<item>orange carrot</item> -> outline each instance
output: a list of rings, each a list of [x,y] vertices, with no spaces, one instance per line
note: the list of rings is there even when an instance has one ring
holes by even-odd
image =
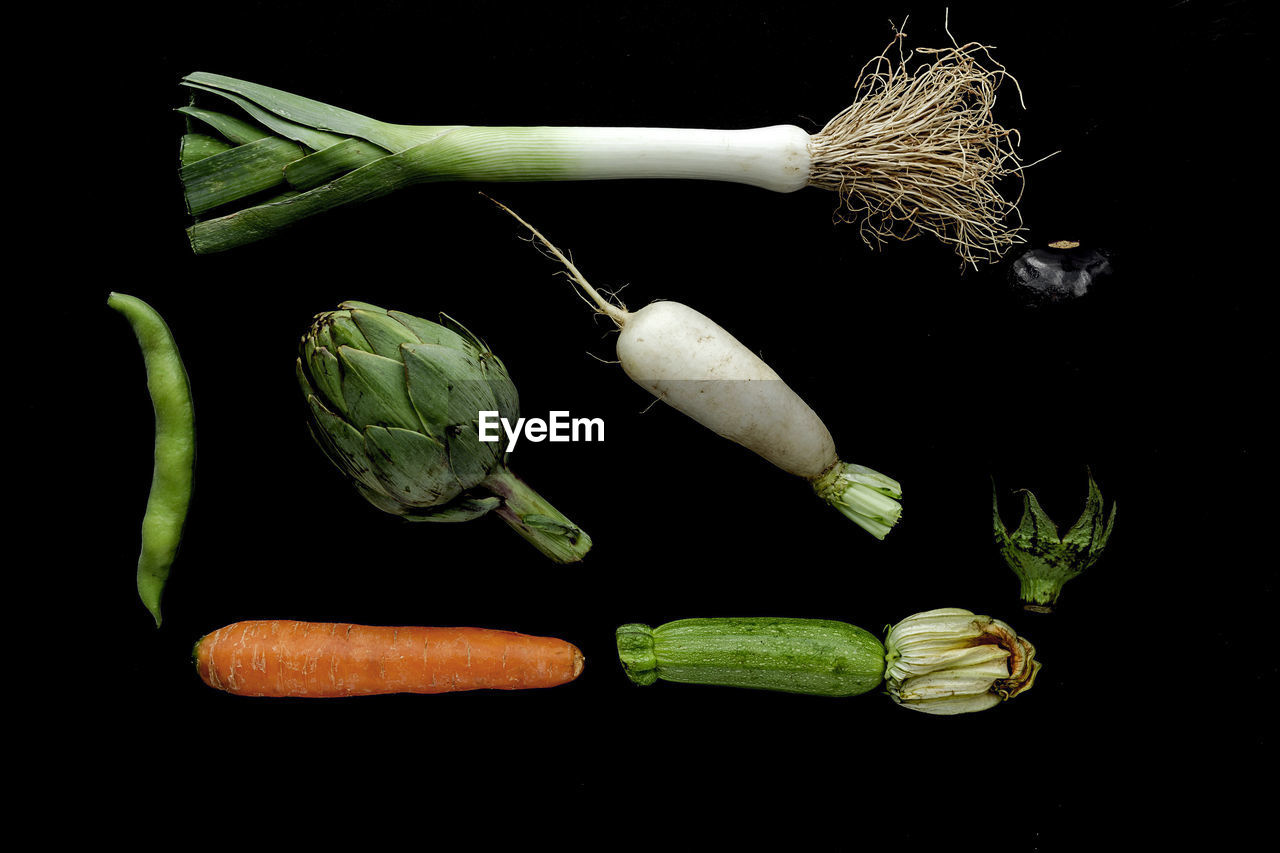
[[[489,629],[458,627],[377,627],[348,624],[266,620],[238,622],[208,634],[196,643],[194,655],[200,677],[210,686],[236,695],[317,698],[396,693],[436,693],[486,689],[508,690],[556,686],[574,680],[583,669],[583,654],[573,645],[562,640]]]

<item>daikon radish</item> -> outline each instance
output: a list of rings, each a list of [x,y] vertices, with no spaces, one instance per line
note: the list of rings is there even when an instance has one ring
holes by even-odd
[[[560,250],[505,205],[495,202],[523,225],[564,266],[572,280],[603,315],[609,317],[620,330],[616,348],[619,362],[629,377],[664,402],[722,436],[743,445],[784,470],[810,481],[819,496],[878,539],[883,539],[901,516],[900,483],[867,467],[840,461],[830,431],[807,403],[791,389],[772,368],[718,324],[689,306],[669,301],[657,301],[633,312],[603,297]]]

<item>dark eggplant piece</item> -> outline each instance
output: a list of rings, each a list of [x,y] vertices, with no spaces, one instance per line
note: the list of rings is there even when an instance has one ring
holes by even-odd
[[[1098,281],[1112,274],[1111,251],[1104,249],[1086,248],[1074,241],[1059,241],[1042,248],[1033,248],[1024,253],[1011,264],[1008,275],[1010,286],[1016,299],[1026,307],[1039,307],[1075,301],[1087,295]]]

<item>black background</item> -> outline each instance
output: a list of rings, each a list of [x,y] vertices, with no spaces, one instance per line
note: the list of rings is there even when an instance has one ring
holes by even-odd
[[[1265,325],[1260,315],[1262,227],[1251,200],[1268,174],[1257,129],[1273,99],[1257,82],[1274,71],[1252,4],[1198,2],[1084,6],[951,3],[950,32],[993,45],[1026,96],[1002,88],[998,119],[1021,130],[1026,161],[1062,152],[1028,171],[1022,207],[1030,246],[1068,237],[1112,250],[1117,274],[1078,303],[1030,312],[1008,296],[1005,261],[975,272],[927,238],[871,252],[853,227],[832,224],[833,197],[814,189],[783,196],[739,185],[651,182],[484,186],[572,254],[586,276],[636,306],[671,298],[702,310],[763,356],[827,421],[843,457],[888,473],[904,483],[904,522],[879,543],[821,504],[804,484],[658,404],[613,366],[611,336],[508,218],[466,185],[424,186],[310,221],[258,245],[204,258],[189,253],[175,162],[185,73],[199,69],[245,78],[402,123],[747,127],[792,122],[813,131],[847,103],[857,72],[908,14],[909,47],[945,44],[943,6],[930,3],[525,6],[368,3],[180,7],[144,21],[102,20],[118,37],[83,53],[112,76],[82,107],[109,110],[127,190],[108,190],[66,264],[102,259],[84,287],[103,418],[88,448],[101,468],[92,521],[94,623],[112,637],[107,689],[91,702],[94,737],[120,750],[97,768],[146,767],[144,810],[209,818],[311,815],[373,840],[422,820],[447,822],[467,803],[493,806],[475,833],[497,830],[507,809],[547,796],[544,820],[524,827],[525,838],[555,831],[566,845],[686,844],[690,818],[718,833],[825,835],[849,845],[876,831],[917,844],[948,840],[1030,849],[1118,828],[1146,836],[1204,820],[1229,834],[1251,822],[1260,802],[1245,779],[1274,746],[1261,712],[1276,671],[1274,645],[1260,646],[1274,603],[1274,568],[1249,548],[1267,533],[1258,478]],[[312,315],[348,298],[463,321],[507,361],[528,417],[560,409],[606,421],[604,444],[522,444],[511,467],[596,540],[583,564],[553,566],[493,517],[453,526],[405,524],[365,504],[309,439],[293,370],[297,341]],[[781,615],[844,619],[876,632],[914,611],[961,606],[1006,620],[1036,644],[1045,669],[1033,690],[988,713],[949,719],[910,713],[877,694],[842,700],[665,684],[638,689],[620,672],[612,640],[618,623],[716,615]],[[226,623],[253,618],[494,627],[568,638],[588,656],[582,678],[556,690],[306,701],[243,699],[207,689],[187,661],[192,642]],[[111,288],[143,297],[169,320],[195,391],[199,444],[194,501],[157,632],[133,591],[132,570],[150,475],[151,416],[138,349],[124,321],[104,306]],[[992,476],[1011,525],[1017,523],[1016,488],[1033,488],[1053,518],[1070,523],[1083,505],[1087,465],[1120,513],[1113,542],[1099,565],[1067,586],[1057,614],[1025,614],[989,534]],[[585,835],[586,814],[610,816]]]

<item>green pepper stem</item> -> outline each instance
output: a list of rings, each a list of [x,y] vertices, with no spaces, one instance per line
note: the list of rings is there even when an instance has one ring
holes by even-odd
[[[546,556],[558,563],[566,563],[580,561],[592,545],[590,536],[571,521],[508,469],[504,464],[499,464],[480,485],[503,501],[492,511]]]
[[[1103,498],[1090,472],[1085,510],[1077,522],[1063,534],[1059,534],[1059,527],[1046,514],[1034,494],[1023,489],[1024,510],[1021,524],[1011,532],[1006,529],[999,513],[998,496],[993,482],[993,532],[1002,557],[1020,579],[1024,608],[1033,612],[1051,613],[1065,583],[1085,571],[1098,560],[1109,539],[1115,521],[1116,505],[1113,501],[1109,516],[1104,516]]]
[[[1048,613],[1052,611],[1064,583],[1071,575],[1050,577],[1036,576],[1029,574],[1020,574],[1021,588],[1021,597],[1024,603],[1024,609],[1034,612]]]

